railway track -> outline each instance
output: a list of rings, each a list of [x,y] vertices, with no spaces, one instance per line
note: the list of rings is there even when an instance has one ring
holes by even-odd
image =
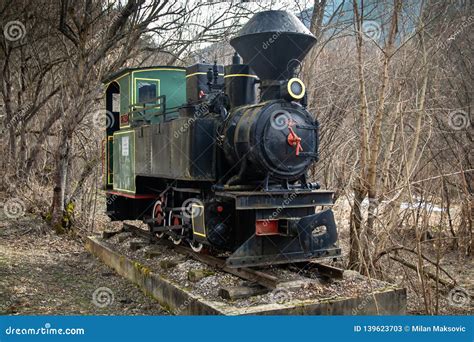
[[[283,280],[267,272],[247,267],[241,268],[231,268],[226,265],[225,259],[206,254],[194,252],[191,248],[181,245],[175,245],[167,239],[163,239],[158,242],[172,248],[177,252],[192,258],[203,263],[227,273],[232,274],[242,279],[259,285],[267,289],[272,290],[280,287],[284,287],[288,281]],[[323,264],[313,261],[300,262],[289,265],[290,270],[300,274],[310,274],[316,272],[317,275],[333,279],[342,279],[344,270],[339,268]],[[151,241],[152,237],[148,231],[134,225],[124,223],[121,231],[114,233],[128,232],[134,235]],[[281,268],[286,266],[277,266]]]
[[[131,281],[146,293],[151,295],[177,315],[280,315],[284,314],[297,315],[318,315],[322,313],[338,315],[349,314],[355,309],[364,314],[401,314],[405,312],[406,290],[381,281],[374,282],[363,276],[352,277],[352,274],[336,282],[330,280],[342,277],[344,270],[315,261],[255,268],[250,267],[228,268],[223,257],[194,252],[191,248],[181,245],[176,246],[173,242],[167,239],[160,239],[155,246],[149,245],[152,238],[148,230],[129,224],[124,224],[120,230],[104,232],[102,238],[94,236],[85,237],[86,249],[123,277]],[[139,253],[134,252],[147,246],[151,247]],[[110,241],[108,239],[120,233],[125,233]],[[200,262],[191,262],[190,258]]]

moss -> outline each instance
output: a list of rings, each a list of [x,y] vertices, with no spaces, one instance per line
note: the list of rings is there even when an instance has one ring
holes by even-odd
[[[160,301],[159,303],[165,311],[169,311],[167,312],[172,313],[174,312],[171,306],[165,303]]]
[[[217,274],[213,271],[209,270],[204,270],[203,272],[206,277],[209,276],[210,276]]]
[[[47,223],[51,223],[52,218],[52,214],[49,212],[47,213],[42,213],[41,215],[43,218]]]
[[[134,262],[133,264],[135,269],[142,273],[143,275],[148,276],[151,272],[149,268],[145,266],[138,262]]]
[[[53,227],[54,231],[59,235],[64,234],[70,231],[73,224],[75,206],[74,202],[69,202],[65,207],[63,211],[63,215],[60,223],[55,224]],[[47,213],[42,213],[41,216],[47,223],[52,224],[52,212]]]
[[[339,299],[342,300],[348,299],[347,298],[336,296],[330,296],[332,297],[328,297],[319,299],[319,303],[325,304],[329,304]]]
[[[143,274],[146,276],[149,276],[151,272],[149,268],[145,267],[143,267],[142,272],[143,270]]]
[[[155,300],[155,297],[154,297],[152,292],[145,290],[144,293],[148,298]]]
[[[75,206],[73,202],[70,202],[66,205],[65,210],[68,215],[72,215],[74,212],[74,210]]]
[[[75,205],[73,202],[69,202],[65,207],[65,209],[63,213],[62,224],[63,227],[66,228],[66,229],[71,227],[73,223],[74,213]]]
[[[124,267],[126,264],[127,259],[126,258],[124,255],[120,255],[119,259],[119,263],[120,267]]]

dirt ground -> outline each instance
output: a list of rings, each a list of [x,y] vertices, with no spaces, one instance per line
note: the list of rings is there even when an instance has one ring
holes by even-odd
[[[6,219],[2,210],[0,210],[0,314],[29,315],[168,315],[155,300],[146,296],[130,282],[119,276],[88,253],[84,248],[80,239],[64,236],[59,237],[53,234],[39,235],[38,230],[42,222],[27,215],[17,220]]]

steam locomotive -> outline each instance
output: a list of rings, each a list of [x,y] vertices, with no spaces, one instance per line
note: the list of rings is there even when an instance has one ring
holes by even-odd
[[[258,266],[306,261],[314,258],[335,257],[341,254],[337,244],[337,231],[332,211],[328,208],[333,204],[331,191],[321,190],[318,184],[307,180],[307,169],[318,160],[318,123],[306,108],[307,98],[304,84],[297,76],[303,58],[317,40],[296,17],[284,11],[266,11],[255,14],[230,42],[236,52],[230,65],[200,63],[186,68],[162,66],[123,70],[104,79],[107,123],[104,151],[104,178],[107,200],[107,214],[113,220],[142,220],[148,224],[151,233],[158,238],[170,238],[175,244],[188,243],[196,253],[206,249],[227,254],[226,262],[229,267]],[[316,207],[327,208],[317,212]]]

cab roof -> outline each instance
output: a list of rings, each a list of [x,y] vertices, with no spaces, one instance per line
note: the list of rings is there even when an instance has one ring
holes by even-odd
[[[114,73],[109,74],[109,75],[102,79],[102,83],[106,84],[111,82],[124,75],[135,71],[144,71],[152,69],[174,69],[186,71],[185,67],[170,66],[166,66],[160,65],[162,66],[136,67],[138,68],[125,68],[118,71]]]

